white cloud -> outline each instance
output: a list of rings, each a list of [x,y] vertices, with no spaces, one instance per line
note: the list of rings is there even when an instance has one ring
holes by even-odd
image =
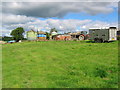
[[[6,36],[10,36],[10,32],[12,31],[6,28],[0,27],[1,31],[0,36],[3,36],[1,35]]]
[[[117,26],[117,22],[115,23],[111,23],[99,21],[88,20],[84,20],[68,19],[64,20],[56,19],[51,19],[41,20],[37,19],[32,22],[31,21],[21,24],[19,24],[15,23],[17,24],[5,25],[3,26],[5,30],[3,30],[3,33],[6,34],[7,32],[7,34],[9,33],[10,35],[10,31],[18,27],[22,27],[26,30],[25,31],[31,30],[29,29],[34,29],[35,31],[39,30],[50,31],[51,28],[55,28],[60,32],[74,32],[76,31],[87,30],[88,32],[89,28],[100,28],[104,27]],[[81,29],[78,29],[79,28]]]

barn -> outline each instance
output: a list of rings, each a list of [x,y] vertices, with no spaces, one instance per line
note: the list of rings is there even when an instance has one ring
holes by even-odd
[[[67,35],[63,34],[65,35],[56,35],[54,38],[54,40],[71,40],[71,35]]]
[[[27,40],[36,40],[37,38],[37,32],[33,31],[35,30],[29,30],[31,31],[27,31]]]
[[[46,33],[42,31],[38,31],[40,32],[37,32],[37,36],[38,40],[46,40]]]

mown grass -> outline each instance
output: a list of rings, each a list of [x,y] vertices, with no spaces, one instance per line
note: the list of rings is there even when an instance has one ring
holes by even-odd
[[[117,88],[118,86],[118,42],[104,43],[86,43],[84,40],[83,42],[77,41],[48,41],[44,42],[27,42],[11,44],[3,45],[3,51],[2,53],[3,57],[2,61],[3,67],[3,88]]]

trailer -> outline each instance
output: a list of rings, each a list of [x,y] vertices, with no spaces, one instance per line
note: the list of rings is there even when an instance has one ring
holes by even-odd
[[[117,28],[115,27],[108,27],[110,28],[100,29],[89,29],[89,32],[90,38],[88,39],[93,40],[96,42],[104,42],[108,41],[106,42],[113,41],[117,40]]]
[[[118,31],[117,32],[117,40],[120,40],[120,30]]]

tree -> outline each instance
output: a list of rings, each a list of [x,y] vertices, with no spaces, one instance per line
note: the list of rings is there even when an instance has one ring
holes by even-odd
[[[20,39],[21,40],[24,38],[23,33],[24,33],[24,29],[21,27],[19,27],[15,29],[11,32],[10,36],[11,34],[16,41],[17,43]]]
[[[50,39],[50,35],[47,31],[46,34],[46,39],[50,40],[48,39]]]
[[[8,41],[13,40],[13,37],[3,36],[5,37],[2,37],[3,42],[4,41]]]
[[[55,31],[56,32],[57,32],[56,28],[52,28],[50,31],[50,34]]]
[[[2,36],[0,36],[0,40],[2,40]]]

